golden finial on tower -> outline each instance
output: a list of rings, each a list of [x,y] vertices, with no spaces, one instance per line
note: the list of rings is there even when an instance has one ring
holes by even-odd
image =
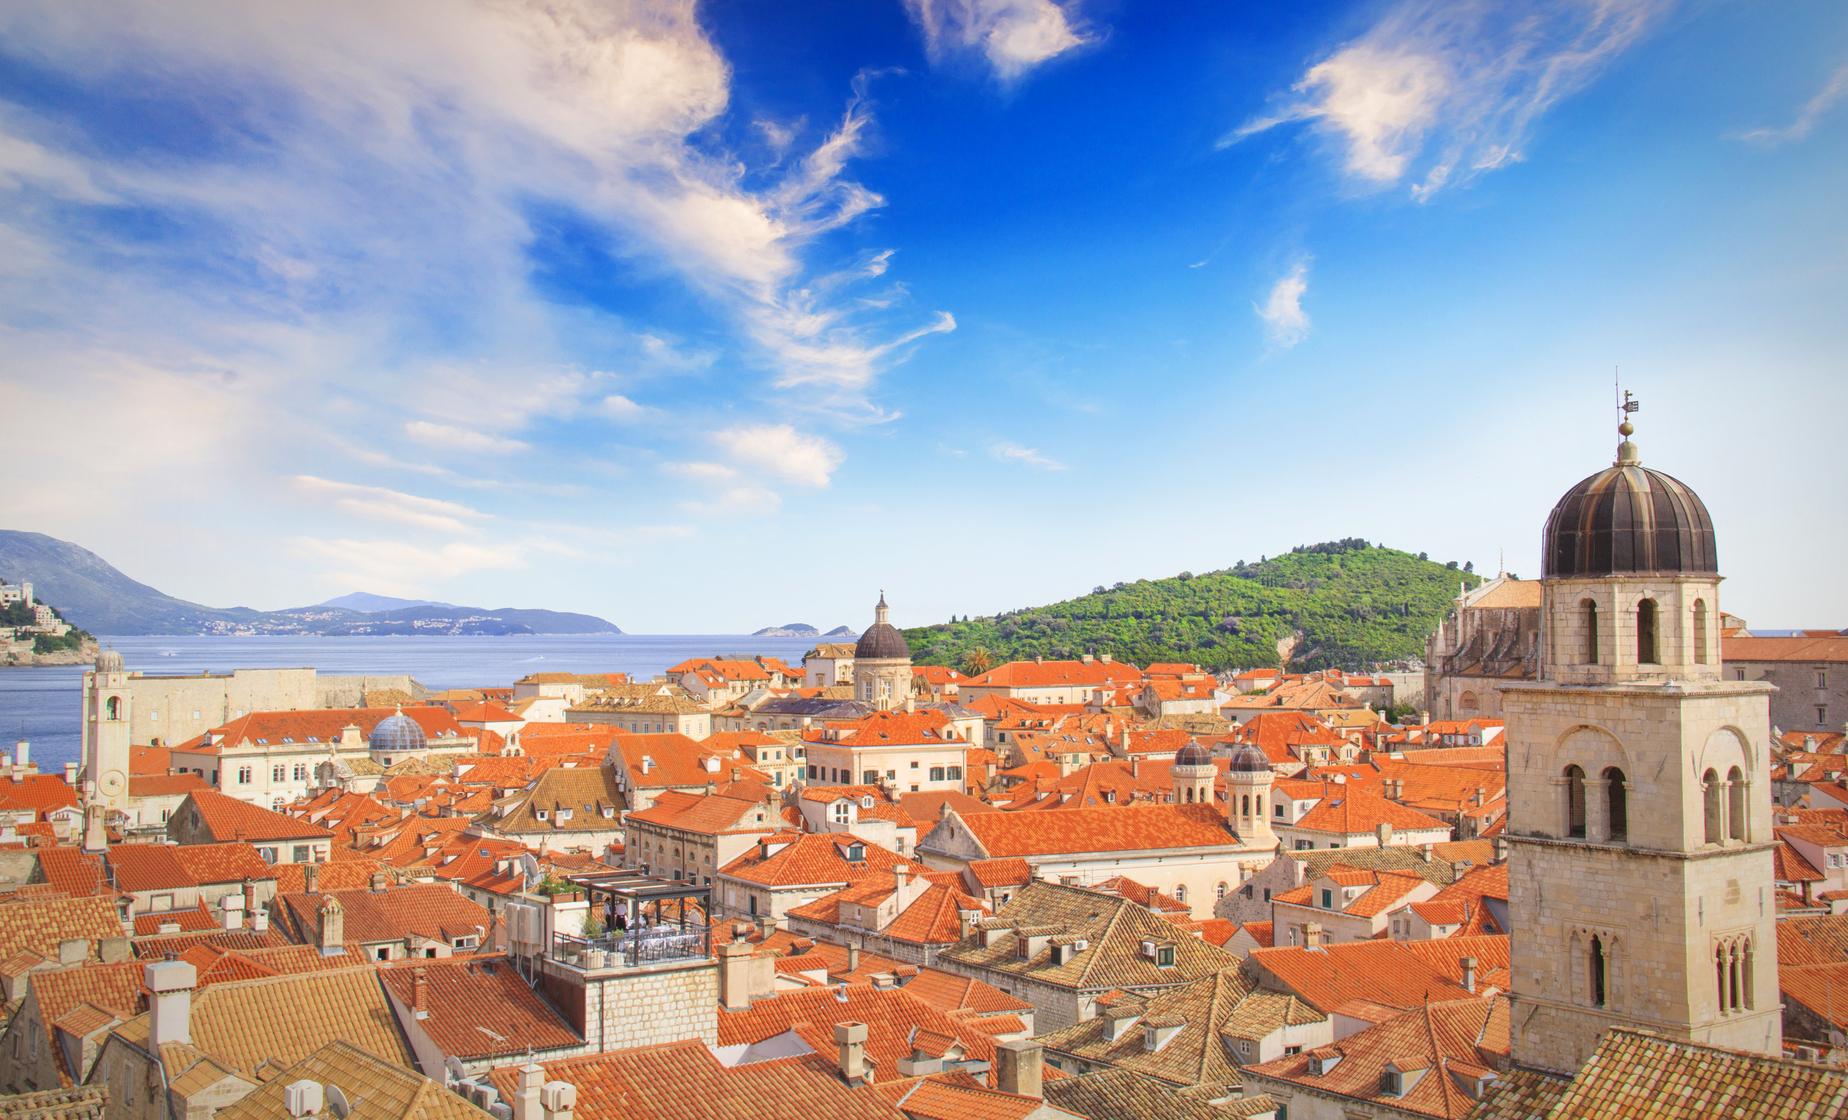
[[[1622,465],[1634,465],[1640,462],[1640,454],[1630,438],[1634,433],[1635,427],[1628,417],[1640,409],[1640,403],[1629,390],[1623,390],[1619,407],[1620,423],[1617,430],[1622,438],[1618,450],[1617,464]]]

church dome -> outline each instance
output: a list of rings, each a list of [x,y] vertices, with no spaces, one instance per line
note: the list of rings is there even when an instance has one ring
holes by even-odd
[[[1667,474],[1642,467],[1635,445],[1625,437],[1614,465],[1577,483],[1558,501],[1545,524],[1542,555],[1544,578],[1565,578],[1639,574],[1711,574],[1718,573],[1714,527],[1704,503],[1688,486]]]
[[[855,652],[855,660],[909,660],[911,656],[908,644],[901,632],[888,621],[888,607],[882,592],[876,608],[876,622],[859,637]]]
[[[424,750],[426,743],[426,735],[418,723],[398,710],[375,725],[369,737],[369,748],[375,751],[411,752]]]
[[[124,669],[124,660],[120,653],[111,649],[105,649],[98,653],[95,662],[95,671],[101,673],[121,673]]]
[[[1182,766],[1207,767],[1212,765],[1211,755],[1196,742],[1190,741],[1179,749],[1174,757],[1173,765],[1178,767]]]
[[[1235,747],[1231,753],[1228,771],[1238,773],[1258,773],[1268,771],[1272,768],[1269,759],[1261,749],[1249,742]]]

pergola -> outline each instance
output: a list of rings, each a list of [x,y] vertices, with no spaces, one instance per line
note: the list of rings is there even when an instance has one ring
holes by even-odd
[[[598,914],[606,930],[598,938],[559,936],[560,941],[578,948],[617,954],[628,967],[658,961],[701,958],[710,955],[710,888],[690,881],[669,880],[629,870],[571,875],[565,880],[588,895],[592,914]],[[697,905],[697,919],[690,920],[690,911]]]

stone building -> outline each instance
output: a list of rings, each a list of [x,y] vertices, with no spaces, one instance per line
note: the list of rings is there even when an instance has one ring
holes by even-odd
[[[1542,662],[1538,680],[1503,685],[1509,758],[1509,901],[1516,937],[1512,954],[1513,1059],[1524,1067],[1570,1074],[1584,1064],[1609,1028],[1641,1024],[1668,1037],[1776,1055],[1780,1047],[1769,765],[1768,685],[1721,679],[1716,539],[1709,513],[1693,490],[1666,474],[1644,468],[1625,422],[1615,464],[1568,489],[1548,518],[1543,535]]]
[[[1500,688],[1507,681],[1533,679],[1538,669],[1541,591],[1540,581],[1515,579],[1503,573],[1473,589],[1459,594],[1455,609],[1427,639],[1424,702],[1428,719],[1449,720],[1501,717]]]
[[[901,632],[889,622],[889,609],[882,591],[875,609],[875,623],[861,635],[855,648],[852,673],[855,699],[881,710],[903,707],[913,692],[913,678],[910,649]]]
[[[1770,700],[1770,716],[1773,726],[1786,731],[1841,731],[1848,718],[1848,631],[1804,631],[1788,635],[1762,635],[1743,630],[1726,632],[1722,638],[1722,659],[1727,679],[1743,681],[1760,681],[1777,686]]]

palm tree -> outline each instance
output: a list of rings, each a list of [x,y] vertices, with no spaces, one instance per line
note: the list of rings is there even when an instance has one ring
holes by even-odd
[[[978,646],[971,649],[964,657],[962,668],[963,673],[968,676],[980,676],[993,668],[995,663],[993,654],[985,647]]]

